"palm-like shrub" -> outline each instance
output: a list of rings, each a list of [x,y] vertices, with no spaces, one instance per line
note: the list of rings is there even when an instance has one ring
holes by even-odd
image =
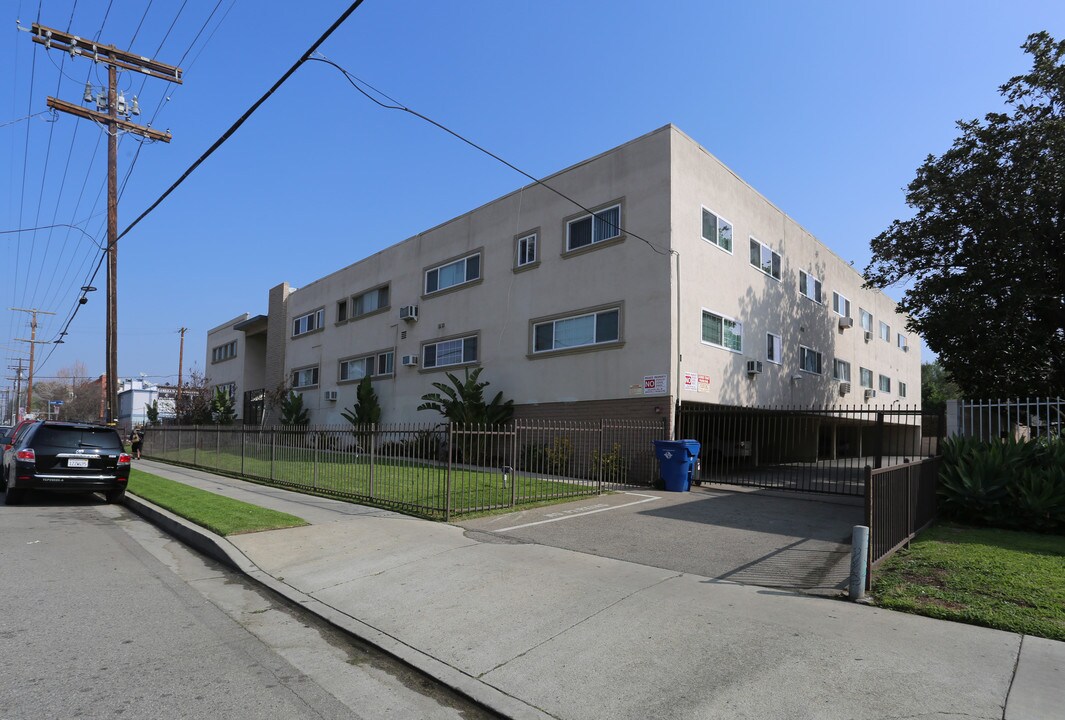
[[[453,423],[468,424],[501,425],[510,420],[513,415],[513,400],[503,401],[503,392],[498,392],[491,401],[486,403],[484,399],[484,389],[491,383],[478,381],[482,368],[477,368],[471,373],[468,369],[462,382],[452,373],[445,373],[451,384],[436,382],[431,384],[441,392],[422,395],[423,402],[416,410],[435,410]]]

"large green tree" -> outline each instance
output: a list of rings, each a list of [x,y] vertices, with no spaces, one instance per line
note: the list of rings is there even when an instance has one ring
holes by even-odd
[[[1031,35],[1021,47],[1032,57],[1031,71],[1012,78],[1000,88],[1007,111],[988,113],[983,120],[959,121],[960,135],[943,155],[928,157],[909,186],[905,201],[916,212],[910,220],[897,220],[871,243],[873,258],[865,273],[870,286],[883,287],[912,281],[899,306],[911,317],[909,328],[920,333],[960,389],[969,396],[1065,395],[1065,61],[1065,44],[1042,32]]]

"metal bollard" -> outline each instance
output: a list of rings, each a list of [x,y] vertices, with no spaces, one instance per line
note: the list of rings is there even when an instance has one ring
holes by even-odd
[[[869,527],[859,525],[852,528],[852,549],[849,594],[850,601],[858,601],[864,597],[867,577],[867,564],[869,541]]]

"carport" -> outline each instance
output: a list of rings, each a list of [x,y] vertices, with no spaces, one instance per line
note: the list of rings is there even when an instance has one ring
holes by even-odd
[[[460,522],[470,536],[488,542],[528,542],[572,550],[725,581],[835,596],[844,590],[848,581],[851,530],[864,519],[861,498],[800,493],[707,484],[684,494],[649,490],[625,491],[568,503]]]

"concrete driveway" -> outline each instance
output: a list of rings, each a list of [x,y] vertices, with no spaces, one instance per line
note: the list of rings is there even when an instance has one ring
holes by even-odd
[[[459,522],[469,537],[488,542],[523,542],[539,544],[745,584],[796,590],[814,594],[836,595],[846,589],[849,569],[851,527],[864,522],[861,498],[713,486],[693,487],[690,493],[636,490],[589,498],[580,501]]]

